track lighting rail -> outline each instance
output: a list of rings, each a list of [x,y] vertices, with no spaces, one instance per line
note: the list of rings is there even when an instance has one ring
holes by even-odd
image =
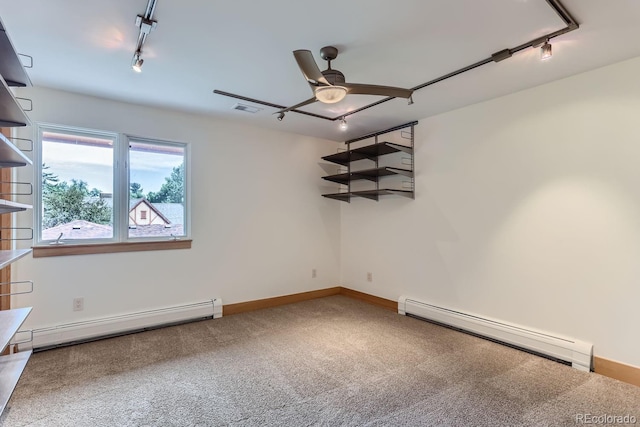
[[[153,20],[153,16],[156,6],[156,0],[148,0],[148,2],[144,15],[137,15],[136,20],[136,26],[140,28],[140,30],[135,51],[132,60],[132,69],[137,72],[141,72],[144,61],[142,57],[143,47],[150,32],[157,27],[157,21]]]
[[[498,62],[510,57],[515,53],[519,52],[528,48],[534,48],[542,45],[552,39],[575,30],[579,28],[579,24],[562,4],[559,0],[546,0],[547,3],[567,26],[512,48],[502,50],[493,54],[489,57],[444,75],[411,88],[414,92],[469,71],[492,62]],[[288,111],[330,121],[344,120],[347,117],[394,99],[394,97],[387,97],[352,111],[333,117],[326,116],[292,108]],[[212,93],[246,101],[279,109],[285,109],[288,107],[227,92],[221,91],[216,89]]]

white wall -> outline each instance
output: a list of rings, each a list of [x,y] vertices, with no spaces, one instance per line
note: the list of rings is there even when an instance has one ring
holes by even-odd
[[[16,306],[33,306],[34,310],[28,320],[28,327],[40,327],[204,300],[219,297],[226,304],[337,286],[339,282],[339,205],[320,196],[323,172],[317,163],[321,156],[335,152],[336,143],[302,136],[261,129],[206,117],[149,108],[40,88],[29,88],[20,93],[33,99],[35,109],[29,116],[36,121],[127,133],[139,136],[191,143],[192,209],[192,250],[181,250],[74,256],[32,259],[30,255],[13,265],[14,280],[34,279],[36,285],[34,294],[14,299]],[[85,298],[85,311],[72,312],[72,298],[80,296]],[[318,278],[311,279],[311,268],[317,268]],[[22,221],[30,219],[30,214],[19,214]]]
[[[13,265],[14,279],[35,279],[36,292],[16,299],[17,305],[34,305],[28,327],[39,327],[219,297],[231,303],[335,286],[340,282],[349,287],[393,300],[402,293],[446,306],[594,342],[595,354],[640,367],[640,342],[636,337],[640,318],[640,161],[640,83],[640,58],[420,121],[416,129],[417,199],[354,200],[350,205],[322,198],[320,156],[334,152],[337,144],[208,118],[97,99],[45,89],[28,89],[35,105],[33,120],[115,131],[192,143],[193,213],[193,249],[187,250],[27,259]],[[85,312],[72,312],[72,298],[85,297]],[[311,280],[310,269],[318,268],[319,278]],[[367,271],[373,272],[374,283],[365,282]]]
[[[342,207],[342,283],[348,287],[394,300],[404,294],[449,307],[593,342],[595,354],[640,367],[640,342],[638,338],[640,281],[640,58],[635,59],[504,97],[422,120],[416,129],[417,199],[356,200]],[[373,272],[373,283],[366,282],[366,272]]]

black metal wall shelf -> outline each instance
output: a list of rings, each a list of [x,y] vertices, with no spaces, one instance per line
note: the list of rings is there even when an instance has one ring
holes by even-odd
[[[0,62],[0,74],[4,79],[8,86],[22,87],[31,86],[31,81],[23,66],[5,29],[4,25],[0,19],[0,58],[3,58]]]
[[[6,137],[0,133],[0,168],[20,167],[32,164],[32,161],[10,141]]]
[[[32,355],[32,351],[30,350],[0,357],[0,383],[2,386],[0,389],[0,414],[4,410],[31,355]]]
[[[354,171],[350,172],[326,176],[323,179],[341,184],[346,185],[351,181],[358,180],[362,180],[377,181],[381,176],[402,175],[409,177],[413,177],[413,171],[406,169],[390,167],[380,167],[378,168]]]
[[[413,148],[411,147],[389,142],[383,142],[379,143],[354,149],[353,148],[352,153],[360,154],[366,158],[372,159],[373,158],[402,151],[409,154],[413,154]]]
[[[377,157],[402,151],[409,154],[413,154],[413,148],[411,147],[389,142],[382,142],[366,146],[322,157],[321,159],[344,166],[346,166],[352,162],[366,159],[373,160]]]
[[[11,201],[3,199],[0,199],[0,214],[10,213],[24,211],[27,209],[31,209],[33,205],[24,204]]]
[[[0,77],[0,127],[19,127],[29,125],[31,124],[29,119],[9,88],[2,77]]]
[[[410,190],[390,189],[377,189],[373,190],[367,190],[347,192],[328,194],[323,194],[323,196],[329,198],[349,202],[351,198],[356,197],[360,197],[378,201],[380,196],[387,195],[398,195],[410,198],[413,198],[414,192]]]
[[[0,250],[0,269],[1,269],[7,266],[21,258],[31,253],[33,249],[15,249],[11,250]]]
[[[372,181],[378,181],[380,177],[387,176],[397,175],[401,175],[412,178],[413,176],[413,171],[409,169],[405,169],[392,167],[380,167],[375,169],[360,170],[351,172],[355,179],[364,179]]]
[[[357,139],[346,141],[348,148],[344,151],[322,157],[321,159],[346,167],[348,171],[322,177],[326,180],[347,186],[347,191],[342,191],[337,193],[323,194],[324,197],[342,201],[350,202],[353,197],[361,197],[378,201],[380,196],[387,195],[399,195],[414,198],[414,128],[417,122],[412,122],[404,125],[398,126],[382,131],[366,135]],[[379,157],[401,152],[409,155],[410,163],[410,169],[405,168],[388,166],[379,166]],[[410,178],[410,190],[403,189],[383,188],[378,187],[382,177],[398,175]],[[410,146],[386,141],[378,143],[378,136],[397,131],[410,134],[405,138],[409,140]],[[355,190],[351,189],[351,182],[361,180],[375,182],[375,189],[367,190]],[[367,160],[375,162],[375,167],[370,169],[352,170],[351,163],[362,160]],[[375,143],[351,149],[351,144],[359,141],[374,138]],[[401,130],[410,128],[409,133]]]
[[[322,159],[330,162],[338,164],[344,166],[348,166],[350,162],[366,159],[366,157],[361,155],[355,155],[349,151],[344,151],[334,154],[322,157]]]

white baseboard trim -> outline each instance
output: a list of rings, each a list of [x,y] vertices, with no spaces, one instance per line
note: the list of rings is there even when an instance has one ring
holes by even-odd
[[[222,300],[218,298],[210,300],[188,304],[113,316],[70,323],[35,329],[33,331],[33,342],[20,344],[20,349],[36,349],[52,347],[99,338],[123,334],[129,332],[147,329],[199,319],[208,318],[217,318],[222,317]]]

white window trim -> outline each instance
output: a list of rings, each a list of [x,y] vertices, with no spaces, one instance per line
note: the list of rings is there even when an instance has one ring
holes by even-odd
[[[114,139],[113,162],[113,238],[65,240],[64,235],[61,239],[65,246],[96,244],[146,242],[155,242],[191,239],[191,144],[189,143],[134,136],[120,133],[47,123],[35,123],[37,139],[34,141],[33,158],[34,211],[34,242],[36,246],[51,244],[55,240],[42,240],[42,136],[44,131],[65,132],[101,136]],[[179,146],[184,149],[185,189],[183,236],[171,237],[129,237],[128,233],[129,215],[129,186],[128,158],[129,152],[128,148],[130,139],[142,142],[147,142],[155,144]]]

